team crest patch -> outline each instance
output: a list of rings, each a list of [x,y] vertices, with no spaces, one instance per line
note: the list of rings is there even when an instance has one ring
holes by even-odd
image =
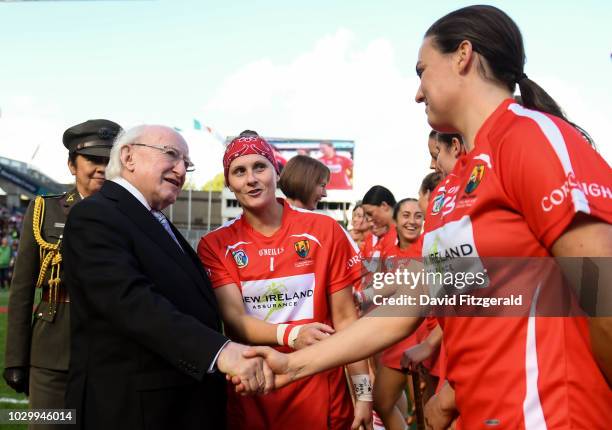
[[[297,254],[302,258],[306,258],[308,255],[310,249],[310,245],[308,240],[301,240],[299,241],[294,243],[294,247]]]
[[[434,198],[432,210],[432,214],[436,214],[439,213],[442,208],[444,202],[445,196],[445,192],[441,192]]]
[[[472,171],[467,184],[465,188],[465,193],[469,194],[473,192],[478,186],[482,180],[483,176],[484,176],[485,166],[481,164],[474,166]]]
[[[242,268],[247,266],[249,261],[248,256],[243,250],[238,250],[236,251],[232,251],[232,254],[236,263],[239,268]]]

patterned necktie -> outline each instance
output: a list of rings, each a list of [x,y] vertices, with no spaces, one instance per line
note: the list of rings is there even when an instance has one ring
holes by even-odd
[[[172,238],[182,251],[184,251],[183,250],[174,233],[171,228],[169,223],[167,219],[162,212],[155,210],[151,210],[151,212],[155,218],[159,221],[162,226]]]

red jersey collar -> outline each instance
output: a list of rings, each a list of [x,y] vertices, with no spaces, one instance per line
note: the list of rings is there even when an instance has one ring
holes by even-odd
[[[289,224],[288,220],[292,215],[295,211],[289,204],[285,199],[276,197],[276,201],[283,205],[283,211],[281,221],[281,225],[279,229],[271,236],[266,236],[255,230],[250,224],[247,220],[243,212],[241,216],[240,221],[244,229],[263,240],[271,240],[283,234]]]
[[[474,155],[477,148],[482,145],[483,140],[486,140],[486,137],[498,121],[498,120],[508,109],[509,105],[517,102],[512,98],[508,98],[501,102],[500,104],[484,122],[475,136],[474,147],[470,152],[459,157],[452,173],[459,172],[471,159]]]
[[[518,103],[512,97],[507,99],[503,100],[500,104],[484,122],[478,131],[475,137],[474,144],[474,148],[471,152],[478,147],[480,143],[488,134],[497,122],[500,117],[508,110],[508,106],[513,103]]]

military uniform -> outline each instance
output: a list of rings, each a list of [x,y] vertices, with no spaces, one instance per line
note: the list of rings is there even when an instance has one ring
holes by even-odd
[[[75,188],[62,195],[38,197],[30,203],[24,218],[18,254],[10,289],[4,377],[8,384],[18,392],[29,394],[30,408],[63,408],[70,356],[70,300],[63,282],[62,261],[60,249],[64,226],[70,209],[82,199],[79,193]],[[91,120],[68,129],[64,134],[64,144],[70,152],[89,157],[108,157],[114,138],[121,129],[117,124],[106,120]],[[52,429],[59,426],[37,424],[36,429]],[[35,295],[40,298],[32,315],[32,310],[35,303]]]
[[[10,290],[6,354],[5,359],[6,368],[31,366],[30,377],[34,383],[43,383],[37,369],[47,369],[62,373],[55,376],[65,382],[68,368],[70,347],[69,342],[70,321],[69,316],[69,299],[62,282],[61,263],[58,247],[61,240],[64,226],[70,208],[81,199],[79,193],[75,189],[63,195],[42,197],[30,203],[24,219],[19,251]],[[31,389],[30,407],[35,408],[63,408],[63,398],[56,399],[53,392],[46,395],[35,389]],[[41,270],[41,256],[49,261],[46,270]],[[40,295],[40,300],[32,317],[35,295]],[[36,212],[38,223],[34,222]]]

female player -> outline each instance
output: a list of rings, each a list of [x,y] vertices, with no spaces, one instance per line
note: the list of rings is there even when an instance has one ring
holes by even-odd
[[[430,156],[430,164],[429,169],[437,171],[437,157],[438,153],[437,142],[437,133],[435,130],[431,130],[428,136],[428,149]]]
[[[329,168],[319,161],[310,157],[303,155],[296,155],[287,162],[282,171],[278,185],[286,197],[288,203],[298,208],[311,210],[315,210],[319,201],[323,198],[327,196],[326,187],[330,177],[330,172]]]
[[[436,133],[436,170],[441,173],[444,178],[453,171],[459,157],[465,154],[465,148],[460,134],[452,133]]]
[[[435,189],[442,179],[442,175],[438,172],[432,172],[426,175],[421,184],[418,195],[419,195],[418,201],[419,207],[423,214],[427,213],[427,209],[432,193]]]
[[[266,141],[256,134],[238,136],[226,148],[223,161],[226,184],[233,191],[243,210],[240,216],[202,238],[198,247],[198,253],[210,276],[228,335],[254,345],[278,345],[281,351],[303,348],[328,336],[336,330],[341,330],[357,319],[351,287],[361,275],[359,251],[339,224],[328,216],[291,207],[286,201],[275,197],[278,174],[272,150]],[[372,410],[371,385],[366,361],[358,361],[347,366],[356,396],[354,415],[342,367],[337,367],[265,396],[243,397],[230,390],[228,406],[228,428],[256,430],[312,428],[358,429],[360,425],[370,429]]]
[[[386,430],[404,429],[407,425],[402,413],[396,406],[408,381],[407,375],[401,371],[400,359],[404,350],[417,344],[416,333],[384,351],[381,357],[380,364],[377,369],[374,387],[374,408],[382,420]],[[423,222],[423,214],[416,199],[407,198],[399,201],[394,208],[393,217],[396,227],[396,242],[382,250],[383,269],[388,272],[401,271],[403,266],[411,259],[420,259],[422,243],[420,239]],[[424,324],[418,330],[425,330]]]
[[[390,190],[383,186],[377,185],[370,188],[363,197],[362,204],[367,222],[371,224],[371,231],[364,239],[364,243],[362,255],[365,275],[363,276],[360,290],[364,290],[371,285],[373,273],[380,271],[382,269],[381,260],[381,254],[383,249],[393,245],[396,240],[396,233],[393,221],[393,209],[396,203],[395,198]],[[362,296],[357,295],[357,300]]]
[[[352,238],[362,251],[364,246],[364,240],[367,235],[370,231],[370,223],[366,221],[364,211],[361,203],[359,201],[353,209],[352,213],[351,224],[352,228],[349,232]]]
[[[421,81],[415,100],[424,104],[429,124],[436,130],[459,133],[464,137],[467,154],[459,159],[451,177],[427,209],[423,256],[447,255],[452,264],[460,260],[450,252],[458,246],[475,259],[492,256],[531,257],[534,264],[546,257],[612,256],[612,199],[609,192],[612,179],[611,168],[567,120],[553,99],[524,73],[525,54],[521,34],[516,24],[503,11],[491,6],[469,6],[453,12],[436,21],[425,34],[416,68]],[[518,279],[536,289],[529,301],[529,317],[482,318],[440,317],[447,349],[447,378],[450,384],[443,404],[432,399],[425,409],[429,427],[436,429],[446,428],[459,410],[461,428],[520,428],[531,429],[608,428],[612,418],[612,393],[604,376],[612,377],[609,342],[601,341],[611,334],[605,318],[561,317],[538,317],[536,311],[545,303],[539,301],[540,295],[561,287],[558,282],[551,282],[548,272],[526,270],[507,272],[502,287]],[[278,383],[366,356],[402,337],[416,325],[417,318],[363,318],[341,334],[288,357],[269,350],[250,351],[265,356],[275,372],[280,374]],[[512,98],[517,83],[521,93],[523,106]]]

